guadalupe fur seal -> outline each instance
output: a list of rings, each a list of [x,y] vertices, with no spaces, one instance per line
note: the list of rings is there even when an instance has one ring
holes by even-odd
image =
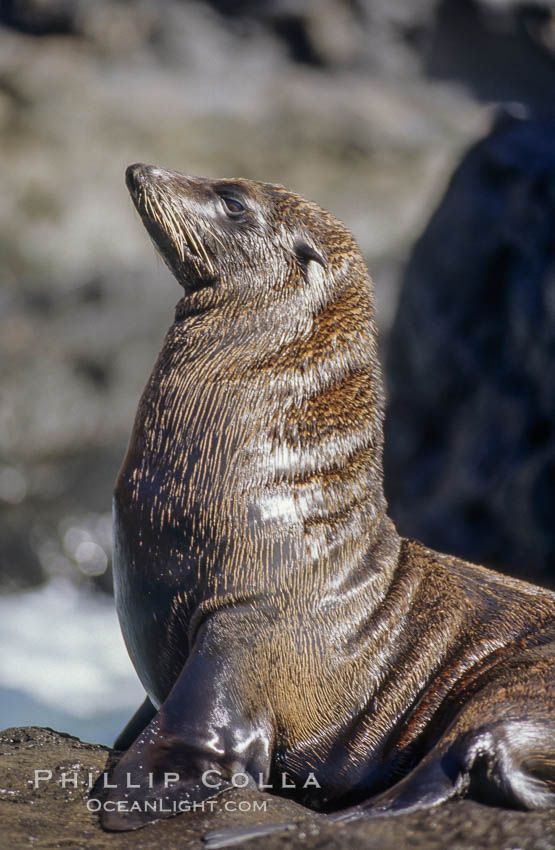
[[[555,804],[555,594],[400,538],[387,514],[382,485],[383,388],[377,353],[371,281],[353,237],[334,216],[282,187],[241,179],[209,180],[136,163],[127,169],[127,185],[148,233],[185,292],[143,395],[114,495],[114,570],[116,603],[126,644],[148,698],[115,744],[126,751],[111,775],[103,824],[110,830],[132,829],[230,788],[236,775],[280,792],[285,783],[298,801],[329,812],[358,804],[358,814],[408,811],[465,795],[501,806],[541,809]]]

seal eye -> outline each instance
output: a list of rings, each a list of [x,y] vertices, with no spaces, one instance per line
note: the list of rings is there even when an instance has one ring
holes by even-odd
[[[235,217],[240,216],[245,210],[244,206],[236,199],[222,194],[221,198],[224,205],[228,213]]]

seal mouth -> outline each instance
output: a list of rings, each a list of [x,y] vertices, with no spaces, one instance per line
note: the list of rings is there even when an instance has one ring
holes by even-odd
[[[136,208],[158,252],[181,284],[186,289],[194,288],[214,281],[216,275],[213,263],[197,231],[180,206],[172,198],[172,186],[167,184],[171,173],[156,167],[138,163],[129,166],[126,170],[126,184]]]

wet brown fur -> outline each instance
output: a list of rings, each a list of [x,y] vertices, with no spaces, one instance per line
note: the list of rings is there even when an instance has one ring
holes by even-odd
[[[370,797],[368,810],[423,806],[441,763],[453,763],[450,789],[438,791],[432,803],[463,792],[504,805],[551,806],[555,780],[553,739],[555,708],[554,597],[551,593],[399,538],[387,515],[382,486],[383,388],[377,353],[371,281],[353,237],[331,214],[281,187],[246,180],[210,181],[137,165],[128,179],[137,208],[159,251],[185,290],[142,400],[115,492],[115,574],[118,609],[129,651],[152,703],[162,708],[149,751],[143,744],[123,758],[121,772],[139,758],[159,757],[161,730],[180,723],[180,701],[169,690],[201,659],[218,659],[218,692],[225,693],[237,725],[250,729],[267,755],[252,757],[269,778],[280,771],[299,783],[313,770],[323,788],[297,795],[310,805],[338,807]],[[532,790],[520,793],[493,763],[508,734],[510,755]],[[222,200],[228,190],[244,201],[246,214],[228,221]],[[194,690],[212,661],[200,662],[188,687]],[[209,674],[202,712],[220,717],[209,696]],[[396,780],[415,781],[395,797]],[[306,244],[319,259],[306,259]]]

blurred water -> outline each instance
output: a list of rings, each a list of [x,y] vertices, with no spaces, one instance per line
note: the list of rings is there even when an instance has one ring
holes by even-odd
[[[127,654],[120,631],[113,600],[80,590],[65,580],[53,580],[40,590],[0,597],[0,728],[25,725],[49,726],[59,731],[70,733],[90,742],[110,745],[145,696]]]

